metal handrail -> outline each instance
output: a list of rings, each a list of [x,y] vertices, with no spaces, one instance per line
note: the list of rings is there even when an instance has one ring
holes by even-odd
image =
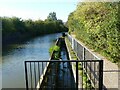
[[[88,59],[90,60],[79,60],[81,61],[77,60],[68,60],[70,61],[66,60],[62,61],[58,60],[53,60],[47,61],[49,60],[40,61],[42,60],[29,61],[25,61],[25,62],[100,62],[104,60],[99,60],[97,61],[97,59],[95,60]]]
[[[71,66],[67,69],[73,70],[71,71],[75,70],[76,74],[74,75],[75,83],[75,88],[78,89],[79,81],[79,63],[81,64],[82,70],[82,76],[81,74],[82,80],[82,87],[80,88],[83,88],[83,82],[84,72],[89,80],[90,80],[92,87],[90,87],[90,89],[94,88],[97,89],[102,90],[103,84],[103,60],[96,55],[85,46],[82,44],[76,39],[68,34],[67,35],[72,47],[76,54],[79,59],[80,60],[63,60],[65,61],[59,60],[51,60],[53,59],[51,55],[51,57],[50,60],[44,60],[40,61],[40,60],[29,61],[25,61],[25,71],[26,85],[26,89],[33,88],[33,84],[35,89],[36,87],[37,89],[36,85],[37,87],[36,83],[38,83],[39,87],[37,88],[43,88],[47,87],[46,84],[46,83],[49,84],[45,81],[48,80],[53,81],[53,80],[48,78],[48,76],[50,72],[59,72],[59,64],[62,63],[70,63]],[[54,74],[51,74],[49,77],[56,78],[57,78],[58,73]],[[50,84],[49,88],[50,87],[57,87],[56,81],[54,81],[54,84]],[[51,67],[51,63],[58,63],[53,67],[55,68]],[[57,40],[56,44],[58,44],[59,40]],[[37,78],[37,73],[39,77],[38,76],[38,81]],[[88,83],[86,81],[86,87]],[[39,72],[36,72],[36,68],[37,70]],[[41,70],[42,72],[42,73],[40,72]],[[36,80],[32,81],[34,79]],[[61,87],[64,88],[66,87]],[[41,62],[41,66],[40,64]],[[73,69],[74,67],[75,69]],[[73,82],[72,80],[71,82]],[[83,50],[80,50],[81,49]],[[64,67],[64,64],[63,65]],[[41,67],[43,68],[40,68]],[[43,79],[40,79],[41,78]],[[31,79],[31,82],[30,81]]]
[[[97,86],[93,88],[96,88],[100,90],[102,90],[103,82],[103,60],[79,60],[81,61],[77,60],[67,60],[63,61],[59,60],[44,60],[40,61],[25,61],[25,66],[26,82],[26,89],[28,90],[32,88],[37,88],[35,83],[41,81],[39,80],[41,78],[38,78],[38,81],[37,78],[37,77],[43,75],[43,77],[41,85],[40,84],[39,82],[40,87],[38,88],[43,88],[47,87],[48,88],[46,85],[46,82],[52,81],[51,80],[53,79],[49,79],[48,76],[50,74],[49,78],[50,77],[54,78],[53,77],[54,75],[52,74],[49,73],[53,72],[54,72],[58,71],[56,72],[60,71],[56,68],[55,67],[55,66],[59,67],[59,64],[63,63],[62,65],[63,65],[64,68],[64,63],[70,63],[68,64],[70,64],[69,68],[67,65],[67,69],[72,70],[74,70],[70,68],[75,68],[76,76],[75,74],[75,88],[77,89],[79,82],[79,65],[81,62],[82,72],[82,85],[84,81],[83,82],[84,73],[86,73],[86,75],[91,72],[90,76],[93,73],[96,74],[97,77],[89,77],[89,79],[93,79],[92,78],[95,80],[93,84],[96,84],[97,81],[97,85],[94,86]],[[94,68],[89,67],[89,63],[91,65],[93,62],[94,64]],[[45,68],[47,70],[45,70],[46,72],[39,73],[40,71],[44,71]],[[55,73],[55,77],[56,78],[59,74],[57,73]],[[54,84],[50,84],[49,88],[50,87],[53,87],[52,85],[54,85]],[[33,74],[31,78],[30,73],[34,73]],[[54,63],[53,67],[52,65],[51,67],[51,63]],[[75,65],[72,65],[76,67],[72,67],[71,63],[72,64],[73,64]],[[56,86],[57,85],[56,83],[58,82],[54,81],[55,83]],[[86,67],[84,67],[84,64],[86,64]],[[49,65],[46,64],[49,62]],[[90,87],[91,90],[93,87]],[[86,85],[88,84],[86,81]],[[44,65],[46,66],[43,67],[43,65]],[[50,81],[47,81],[45,80],[49,80]],[[95,68],[98,67],[98,69]],[[54,87],[54,88],[58,88],[56,87]],[[68,80],[70,79],[65,79]],[[74,81],[70,81],[73,82],[74,82]],[[30,86],[33,85],[35,86]],[[61,87],[64,88],[66,87]],[[92,68],[92,72],[91,71]],[[83,88],[82,86],[81,88]],[[42,65],[42,68],[41,66]],[[55,70],[57,71],[54,71]]]
[[[75,42],[79,43],[84,49],[90,52],[93,56],[97,58],[97,60],[101,60],[101,58],[94,54],[94,53],[81,43],[80,42],[80,41],[73,37],[67,33],[66,34],[68,37],[72,47],[72,41],[70,41],[70,39],[73,40],[75,40]]]

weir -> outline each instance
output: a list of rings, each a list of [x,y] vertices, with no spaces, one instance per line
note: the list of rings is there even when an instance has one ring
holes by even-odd
[[[68,54],[70,54],[70,50],[69,53],[66,46],[65,38],[64,37],[60,37],[56,42],[55,44],[59,46],[60,46],[61,51],[60,52],[60,56],[58,60],[54,60],[55,54],[57,52],[53,51],[53,52],[50,59],[49,60],[31,61],[25,61],[25,66],[26,82],[26,86],[27,90],[32,89],[30,88],[35,88],[39,90],[55,90],[60,88],[74,90],[72,89],[78,90],[78,88],[84,89],[82,88],[89,89],[97,89],[101,90],[103,86],[103,82],[102,80],[103,76],[102,71],[103,73],[103,61],[101,60],[89,59],[84,59],[79,60],[79,55],[77,54],[78,59],[76,60],[70,60],[71,56]],[[75,48],[73,47],[77,45],[74,44],[74,46],[72,45],[73,50],[78,48],[79,47]],[[81,87],[78,86],[81,84],[81,86]],[[86,50],[84,47],[84,51]],[[68,38],[69,40],[71,39],[69,38]],[[81,78],[79,77],[80,75],[81,77]],[[81,82],[80,84],[80,80]]]

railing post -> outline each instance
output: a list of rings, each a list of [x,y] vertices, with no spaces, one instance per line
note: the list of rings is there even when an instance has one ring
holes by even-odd
[[[85,48],[83,46],[83,60],[87,59],[85,57]],[[85,67],[85,63],[87,62],[84,62],[83,65],[84,69]]]
[[[27,65],[26,61],[24,62],[25,66],[25,72],[26,84],[26,90],[28,90],[28,78],[27,75],[28,77],[27,72],[27,67],[26,63]]]
[[[76,90],[78,90],[78,62],[76,62]]]
[[[72,48],[74,51],[74,40],[71,36],[72,40],[72,44],[71,42]]]
[[[85,48],[83,46],[83,60],[85,60]]]
[[[76,40],[76,49],[77,53],[76,51],[77,56],[79,56],[78,53],[78,42]]]
[[[100,60],[99,65],[99,90],[102,90],[103,88],[103,60]]]

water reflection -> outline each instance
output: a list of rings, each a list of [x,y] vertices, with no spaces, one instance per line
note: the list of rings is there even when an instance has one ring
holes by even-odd
[[[2,66],[2,88],[23,88],[25,87],[24,66],[24,61],[27,60],[44,60],[49,59],[50,55],[49,54],[49,50],[50,46],[52,46],[55,42],[55,40],[62,34],[58,33],[60,34],[54,34],[46,35],[38,37],[35,38],[28,41],[17,44],[13,44],[9,46],[7,47],[9,48],[4,49],[3,53]]]

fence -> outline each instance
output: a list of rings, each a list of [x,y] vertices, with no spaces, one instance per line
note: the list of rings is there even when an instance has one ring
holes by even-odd
[[[44,60],[40,61],[25,61],[25,66],[26,82],[26,88],[27,90],[35,88],[40,88],[40,90],[44,89],[55,90],[57,88],[66,88],[71,90],[75,89],[76,90],[78,89],[79,79],[81,79],[77,76],[80,74],[80,71],[82,71],[81,74],[82,78],[82,85],[83,83],[85,87],[81,87],[81,89],[85,88],[86,89],[93,89],[93,87],[91,86],[87,87],[88,86],[90,81],[85,81],[85,73],[90,73],[91,77],[90,75],[89,79],[94,79],[94,85],[96,82],[96,77],[98,77],[97,82],[98,82],[97,89],[102,90],[102,81],[103,61],[101,60],[73,60],[69,61],[69,60],[64,61],[56,60],[51,60],[45,61],[47,60]],[[77,77],[73,78],[72,65],[70,64],[74,64],[74,67],[76,71],[76,76]],[[83,63],[87,65],[85,66],[90,68],[92,64],[94,68],[95,69],[89,69],[88,71],[87,67],[85,72]],[[40,83],[41,79],[41,75],[43,75],[44,81],[43,83]],[[97,75],[99,75],[93,78],[92,78],[92,74]],[[97,72],[96,65],[98,66],[98,70]],[[44,72],[45,70],[46,68],[46,72]],[[91,73],[89,72],[93,72]],[[97,73],[99,74],[96,74]],[[37,87],[38,86],[40,87]]]
[[[79,60],[74,60],[70,61],[70,60],[63,61],[57,60],[52,60],[54,56],[52,55],[50,59],[51,60],[45,61],[47,60],[37,61],[25,61],[25,72],[26,84],[26,88],[27,90],[37,88],[43,90],[41,89],[46,89],[53,90],[57,88],[61,88],[78,89],[79,82],[81,79],[82,85],[81,89],[85,88],[86,89],[97,89],[102,90],[103,82],[103,61],[94,54],[88,49],[84,46],[80,44],[77,40],[73,38],[69,35],[67,35],[73,49],[76,53],[77,57],[78,55]],[[59,39],[58,41],[57,39],[56,45],[60,45],[60,41],[63,39]],[[71,68],[75,68],[75,75],[73,75],[73,69]],[[80,74],[82,78],[79,78],[79,76]]]
[[[86,47],[79,42],[79,41],[68,34],[67,33],[67,37],[70,42],[71,45],[73,50],[74,50],[79,59],[83,59],[84,60],[88,59],[93,60],[101,60],[101,58],[100,58],[93,53]]]
[[[83,61],[88,60],[94,61],[93,60],[101,61],[101,59],[93,53],[87,48],[79,42],[79,41],[68,34],[67,33],[67,37],[72,47],[72,48],[75,52],[79,60],[85,60]],[[99,73],[103,73],[103,70],[102,72],[98,72],[100,68],[99,69],[99,63],[83,63],[83,66],[86,73],[89,79],[90,80],[93,87],[96,88],[98,87],[98,84],[100,80],[99,79]],[[103,68],[104,67],[101,68],[102,70]],[[103,65],[102,63],[101,65]]]

